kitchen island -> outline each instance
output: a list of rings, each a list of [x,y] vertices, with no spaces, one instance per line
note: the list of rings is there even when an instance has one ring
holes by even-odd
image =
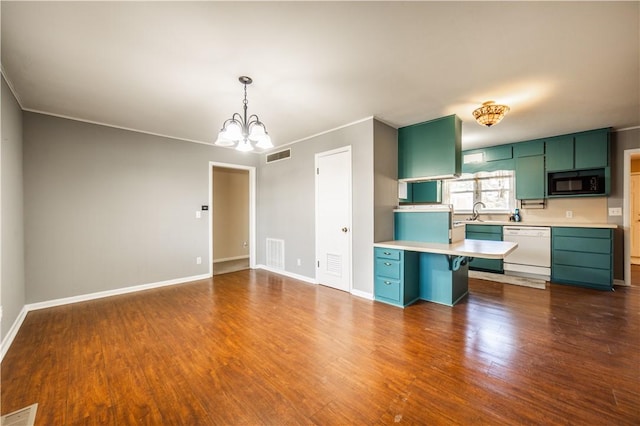
[[[517,243],[511,242],[464,239],[450,243],[441,243],[397,240],[374,243],[375,259],[375,281],[374,286],[375,300],[401,307],[405,307],[418,300],[423,300],[453,306],[468,293],[468,259],[476,257],[494,259],[502,259],[517,248]]]

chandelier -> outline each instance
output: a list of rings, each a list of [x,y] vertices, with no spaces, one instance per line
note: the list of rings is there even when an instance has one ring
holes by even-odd
[[[498,105],[493,101],[487,101],[482,104],[482,106],[473,111],[473,115],[476,120],[480,125],[484,125],[490,127],[500,122],[503,118],[510,110],[509,106],[503,105]]]
[[[234,113],[231,118],[225,121],[218,135],[215,145],[222,146],[231,146],[236,145],[236,150],[245,152],[254,150],[253,142],[257,148],[267,149],[274,147],[264,125],[259,119],[257,115],[253,114],[247,117],[247,107],[248,103],[247,96],[247,85],[252,84],[252,79],[246,76],[242,76],[238,79],[244,86],[243,116],[238,113]]]

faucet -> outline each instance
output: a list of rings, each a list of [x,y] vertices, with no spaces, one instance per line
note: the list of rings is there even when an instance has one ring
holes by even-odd
[[[471,218],[469,220],[473,221],[478,220],[479,214],[478,210],[477,209],[478,205],[480,205],[484,208],[486,208],[486,206],[483,202],[479,201],[474,203],[472,210],[473,213]]]

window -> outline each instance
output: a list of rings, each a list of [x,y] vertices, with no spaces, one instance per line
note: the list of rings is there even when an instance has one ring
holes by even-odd
[[[459,179],[443,181],[443,203],[452,204],[456,213],[471,213],[474,203],[481,201],[486,205],[481,211],[495,213],[508,213],[512,212],[515,206],[514,181],[514,175],[513,171],[496,171],[494,172],[481,172],[474,174],[463,174]]]

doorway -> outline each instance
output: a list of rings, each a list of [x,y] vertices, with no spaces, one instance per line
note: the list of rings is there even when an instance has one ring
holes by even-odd
[[[210,253],[210,259],[211,275],[217,275],[252,268],[255,264],[254,224],[255,212],[255,175],[254,168],[227,164],[211,163],[210,168]]]
[[[630,216],[630,237],[631,249],[630,247],[631,263],[634,265],[640,265],[640,156],[631,158],[630,195],[630,208],[629,212]]]
[[[638,184],[638,179],[633,177],[638,174],[638,170],[633,167],[637,167],[640,156],[640,149],[629,149],[624,151],[624,169],[623,184],[624,190],[623,209],[624,215],[623,219],[624,237],[624,279],[625,285],[630,285],[637,280],[637,277],[631,277],[632,273],[638,274],[638,265],[633,265],[634,259],[638,255],[637,246],[640,239],[640,210],[638,210],[638,186],[632,187]]]
[[[348,292],[351,290],[351,278],[352,274],[351,258],[352,236],[351,229],[351,198],[352,179],[351,164],[351,146],[316,154],[315,158],[316,174],[315,186],[316,198],[316,281],[321,284]]]

